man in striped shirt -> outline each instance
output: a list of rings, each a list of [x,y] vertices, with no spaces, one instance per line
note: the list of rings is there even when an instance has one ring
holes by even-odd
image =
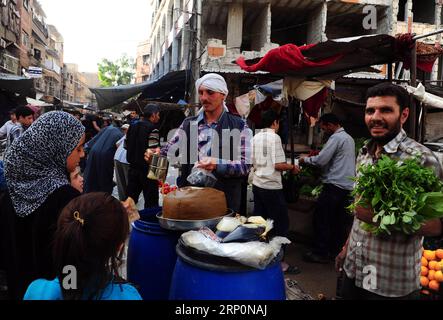
[[[30,108],[26,106],[22,106],[17,108],[15,112],[17,120],[16,124],[10,130],[8,135],[7,148],[12,145],[13,142],[17,139],[31,126],[34,121],[34,111]]]
[[[249,173],[251,162],[251,148],[252,132],[243,119],[228,112],[225,103],[226,98],[229,92],[224,78],[217,74],[208,74],[196,81],[196,85],[202,109],[197,116],[185,119],[173,137],[161,151],[161,155],[168,156],[171,163],[179,161],[181,168],[178,183],[179,188],[188,185],[187,179],[194,167],[204,169],[212,173],[218,179],[214,188],[225,192],[228,207],[238,213],[241,205],[242,185]],[[150,150],[145,153],[145,160],[149,161],[154,151]]]
[[[418,297],[420,286],[420,276],[423,236],[442,236],[442,222],[438,219],[428,221],[415,235],[407,235],[400,233],[394,233],[389,236],[377,236],[364,230],[360,227],[361,221],[372,224],[373,211],[369,208],[358,207],[356,211],[352,230],[346,243],[336,260],[336,266],[338,270],[344,269],[345,274],[341,296],[345,299],[414,299]],[[421,157],[422,165],[433,169],[436,175],[442,178],[442,169],[435,155],[428,149],[412,139],[408,138],[402,127],[409,117],[409,96],[406,90],[390,83],[382,83],[368,90],[365,114],[365,121],[372,138],[361,150],[357,159],[357,168],[362,165],[375,163],[382,155],[402,159],[417,156]]]

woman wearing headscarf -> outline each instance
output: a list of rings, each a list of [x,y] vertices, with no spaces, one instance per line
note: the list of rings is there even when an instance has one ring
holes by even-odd
[[[12,299],[22,299],[27,286],[34,280],[38,278],[54,279],[55,275],[52,256],[52,243],[58,217],[65,205],[81,194],[69,183],[69,173],[75,170],[84,154],[83,147],[85,137],[84,133],[85,129],[79,120],[65,112],[56,111],[43,114],[8,150],[5,157],[5,174],[8,187],[8,192],[0,202],[2,248],[2,254],[7,276],[9,293]]]

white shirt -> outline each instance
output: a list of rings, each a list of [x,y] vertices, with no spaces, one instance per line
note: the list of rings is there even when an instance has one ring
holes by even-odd
[[[116,143],[118,146],[118,147],[115,154],[114,159],[115,160],[125,164],[128,164],[127,159],[127,151],[124,147],[124,143],[126,138],[126,136],[124,136]]]
[[[6,137],[10,135],[9,134],[11,130],[16,124],[11,121],[13,120],[8,120],[0,129],[0,138]]]
[[[253,174],[252,184],[263,189],[277,190],[283,188],[281,173],[275,169],[275,164],[280,163],[286,163],[286,157],[282,146],[281,139],[275,132],[273,129],[264,129],[254,136],[253,141],[253,155],[252,160],[254,169]]]

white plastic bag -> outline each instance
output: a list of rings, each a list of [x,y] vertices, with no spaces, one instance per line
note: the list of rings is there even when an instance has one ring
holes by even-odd
[[[186,246],[199,250],[212,255],[229,258],[245,265],[263,270],[277,257],[281,250],[282,245],[291,243],[291,241],[283,237],[276,237],[272,239],[270,243],[258,242],[258,241],[243,243],[219,243],[206,237],[205,235],[197,231],[190,231],[183,234],[181,238]]]

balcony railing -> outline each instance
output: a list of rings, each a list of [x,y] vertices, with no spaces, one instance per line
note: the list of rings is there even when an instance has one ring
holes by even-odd
[[[38,19],[34,18],[33,19],[33,23],[36,25],[40,32],[42,32],[46,39],[47,37],[48,39],[49,33],[47,27],[40,21]]]
[[[52,56],[58,59],[59,59],[59,55],[57,51],[55,49],[47,48],[46,49],[46,53],[47,53]]]

